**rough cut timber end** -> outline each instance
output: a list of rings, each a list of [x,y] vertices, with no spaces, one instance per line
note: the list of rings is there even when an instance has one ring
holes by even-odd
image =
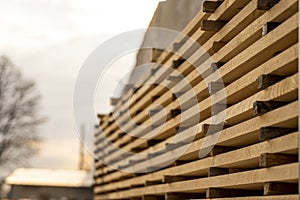
[[[202,131],[205,137],[205,135],[211,135],[221,131],[224,129],[229,127],[229,126],[222,124],[203,124],[202,127]]]
[[[181,58],[177,60],[174,60],[173,63],[173,68],[176,69],[183,64],[186,60],[182,58]]]
[[[177,83],[181,81],[183,78],[183,76],[171,76],[171,75],[167,77],[167,80],[171,82]]]
[[[108,115],[105,114],[97,114],[97,118],[100,119],[104,118],[104,117]]]
[[[273,75],[268,74],[264,74],[260,76],[259,77],[257,81],[258,81],[258,89],[261,90],[265,89],[270,86],[273,85],[282,80],[286,77],[283,76]]]
[[[268,22],[264,24],[262,28],[262,36],[265,36],[266,35],[280,25],[280,23],[276,22]]]
[[[275,182],[271,182],[269,183],[265,183],[264,186],[264,195],[272,195],[289,194],[297,194],[298,192],[298,184],[296,183],[289,183]]]
[[[216,12],[214,11],[220,6],[222,2],[212,1],[204,1],[203,4],[203,12],[210,13]]]
[[[127,92],[134,88],[134,85],[132,84],[126,84],[124,88],[124,92]]]
[[[206,192],[206,198],[219,198],[232,197],[249,196],[261,195],[262,192],[258,191],[251,190],[233,189],[215,188],[208,188]]]
[[[266,113],[272,110],[276,109],[285,105],[289,103],[288,102],[280,101],[257,101],[253,103],[253,112],[254,116],[258,116]]]
[[[281,0],[257,0],[257,10],[269,10]]]
[[[173,51],[178,51],[183,45],[186,41],[180,41],[182,42],[177,42],[173,44]]]
[[[179,109],[174,109],[170,111],[170,114],[172,118],[174,118],[178,116],[180,113],[181,115],[181,110]]]
[[[214,41],[216,42],[213,43],[212,50],[215,54],[217,52],[227,44],[226,42],[220,42],[222,41],[218,42]]]
[[[290,163],[299,161],[298,160],[298,155],[285,154],[273,153],[264,153],[263,155],[262,153],[259,159],[259,166],[263,168],[271,167],[281,165]]]
[[[223,89],[228,85],[227,83],[219,82],[209,82],[208,85],[208,90],[211,95],[212,95]]]
[[[217,21],[207,20],[202,20],[200,24],[201,30],[204,31],[208,31],[217,32],[225,26],[227,22],[225,21],[219,21],[221,20]]]
[[[224,175],[229,173],[229,169],[227,168],[223,168],[212,167],[208,168],[208,177],[218,176],[220,175]]]
[[[144,195],[142,198],[142,200],[164,200],[164,196],[160,196],[148,195]]]
[[[156,74],[159,69],[159,67],[155,66],[157,67],[152,67],[151,70],[151,74],[152,76]]]
[[[178,200],[197,199],[201,199],[205,198],[205,195],[201,193],[180,193],[176,192],[174,193],[166,193],[165,196],[165,200]]]
[[[295,132],[298,130],[295,128],[289,128],[271,127],[261,127],[259,131],[259,141],[268,141],[274,138],[280,137],[293,132]]]
[[[160,55],[165,51],[160,49],[154,48],[152,50],[152,62],[157,62],[157,61],[160,56]]]
[[[160,180],[156,180],[152,181],[146,180],[144,184],[146,186],[150,186],[155,185],[162,184],[162,181]]]
[[[118,105],[116,104],[119,102],[120,98],[112,98],[114,97],[110,98],[110,102],[112,106]]]
[[[211,64],[211,68],[212,72],[214,72],[218,70],[220,68],[226,63],[224,62],[214,62]]]
[[[183,181],[190,180],[194,177],[188,176],[171,176],[168,175],[164,176],[163,182],[165,183],[169,183]]]

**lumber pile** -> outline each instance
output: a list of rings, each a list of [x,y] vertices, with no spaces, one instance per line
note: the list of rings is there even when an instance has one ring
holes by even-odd
[[[169,48],[177,50],[178,54],[165,51],[153,54],[153,61],[166,67],[157,68],[139,85],[131,86],[121,99],[112,99],[112,104],[116,106],[111,114],[99,115],[100,124],[95,143],[96,166],[94,191],[95,199],[104,200],[112,199],[149,200],[164,199],[168,200],[187,199],[206,199],[271,200],[298,199],[298,180],[299,176],[298,151],[298,8],[298,0],[226,0],[222,1],[205,1],[202,9],[182,32],[200,44],[202,48],[197,50],[179,36]],[[174,69],[183,76],[183,80],[167,67]],[[151,85],[145,84],[149,81],[163,83]],[[157,109],[152,105],[161,105],[164,109]],[[203,49],[209,54],[209,58],[203,53]],[[191,95],[195,96],[196,101],[191,100]],[[184,55],[187,60],[177,55]],[[174,88],[175,93],[169,89]],[[187,84],[192,87],[187,89]]]

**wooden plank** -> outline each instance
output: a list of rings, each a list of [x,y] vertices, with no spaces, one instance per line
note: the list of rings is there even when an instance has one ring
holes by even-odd
[[[212,20],[217,20],[219,19],[224,20],[228,20],[232,18],[239,9],[239,7],[242,7],[246,5],[249,1],[245,0],[239,1],[241,0],[235,1],[229,0],[224,4],[220,5],[220,6],[210,18]],[[207,40],[211,35],[211,33],[205,32],[204,33],[198,30],[193,36],[192,34],[192,39],[193,39],[201,44]],[[162,58],[162,62],[165,62],[167,59]],[[199,26],[195,26],[196,29]],[[183,47],[185,49],[189,47]],[[198,22],[201,21],[200,19]]]
[[[292,47],[275,57],[271,59],[246,75],[237,80],[228,86],[228,91],[240,91],[238,96],[232,94],[238,94],[235,92],[228,93],[226,94],[227,98],[227,103],[232,104],[238,101],[232,99],[237,99],[237,97],[244,98],[245,98],[251,94],[257,92],[257,83],[253,77],[257,77],[261,74],[262,70],[265,73],[273,73],[277,75],[284,76],[286,76],[297,71],[297,62],[296,62],[298,55],[298,49],[299,48],[294,45]],[[247,91],[247,94],[246,92],[242,91]],[[247,83],[246,85],[244,84]]]
[[[279,6],[276,8],[282,8],[284,6]],[[288,3],[283,3],[282,3],[284,5]],[[291,8],[290,11],[292,10]],[[289,3],[291,2],[287,2]],[[250,27],[249,26],[249,28],[250,28]]]
[[[222,30],[216,34],[207,42],[203,45],[203,48],[207,50],[207,52],[211,55],[215,53],[217,52],[211,48],[214,47],[213,43],[217,41],[218,42],[222,42],[226,43],[231,40],[234,36],[243,30],[248,24],[249,23],[257,17],[263,13],[256,10],[256,2],[251,2],[240,12],[231,20],[230,20],[228,24],[226,24]],[[248,12],[253,13],[247,16]],[[243,5],[240,6],[243,7]]]
[[[280,6],[280,8],[281,8],[281,7]]]
[[[137,114],[137,119],[134,121],[139,122],[145,121],[145,117],[148,117],[144,115],[142,115],[143,117],[142,119],[141,114],[139,114],[138,116]],[[131,128],[126,125],[125,124],[122,128],[122,130],[124,130],[129,131],[133,129]],[[168,101],[164,103],[161,103],[158,99],[158,102],[157,103],[163,106],[164,106],[164,104],[168,103]],[[155,101],[160,97],[154,97],[153,100]],[[166,94],[169,95],[171,98],[172,96],[172,94],[168,93]],[[147,112],[148,109],[145,109],[144,113]],[[116,137],[116,134],[113,136]],[[128,136],[127,139],[129,139]],[[151,109],[153,108],[148,108]],[[160,119],[155,119],[158,120]],[[171,99],[170,100],[171,102]]]
[[[239,31],[243,30],[243,29],[250,21],[250,17],[253,21],[253,17],[257,17],[262,13],[255,13],[256,12],[256,8],[251,8],[252,6],[253,5],[249,6],[249,3],[246,7],[248,8],[246,9],[244,9],[240,12],[244,14],[242,14],[238,13],[236,17],[235,15],[233,19],[229,22],[227,27],[223,29],[222,30],[222,35],[226,37],[226,40],[223,40],[225,41],[227,41],[234,37],[235,34],[239,33]],[[217,33],[207,42],[203,45],[204,49],[207,49],[207,51],[210,55],[211,53],[211,51],[210,50],[212,42],[217,41],[223,41],[222,36],[218,38],[217,37],[215,38],[213,37],[218,35],[218,33]],[[239,7],[243,7],[242,3],[241,5],[240,3]],[[248,11],[251,13],[251,10],[253,13],[252,14],[247,13]],[[250,14],[246,17],[245,14],[245,13]],[[202,57],[197,55],[198,59]],[[245,17],[249,19],[245,20],[244,18]],[[236,23],[238,23],[234,26],[232,25]],[[237,9],[239,9],[238,6]],[[192,61],[194,58],[192,55],[193,58]],[[232,18],[227,18],[230,19]]]
[[[289,163],[296,162],[298,161],[298,155],[283,154],[279,154],[265,153],[260,155],[259,164],[260,167],[264,167],[266,168]]]
[[[219,73],[223,74],[223,73],[229,73],[228,69],[232,67],[227,67],[231,65],[235,69],[239,68],[240,70],[236,71],[237,72],[231,73],[226,76],[225,74],[223,76],[223,81],[226,82],[231,82],[229,81],[235,78],[233,77],[238,77],[239,75],[242,71],[241,70],[245,70],[246,68],[240,68],[237,66],[242,66],[244,62],[246,62],[248,67],[252,63],[251,65],[256,63],[257,64],[261,64],[262,60],[260,59],[266,60],[271,59],[269,58],[273,57],[273,52],[275,52],[279,50],[280,49],[284,49],[288,47],[294,43],[297,39],[296,40],[296,35],[293,35],[294,31],[290,30],[286,30],[290,28],[291,28],[291,24],[295,24],[294,28],[298,27],[295,23],[296,18],[298,15],[296,14],[278,27],[277,31],[274,31],[259,40],[229,62],[226,63],[223,67],[219,69]],[[276,44],[277,48],[273,45],[268,47],[267,43],[269,42],[267,38],[271,38],[271,36],[273,40],[275,35],[279,36],[288,35],[292,36],[290,39],[286,40],[279,40]],[[248,60],[251,55],[249,54],[257,55],[255,60],[250,61]],[[243,55],[248,58],[243,61],[243,59],[240,59],[242,55],[242,54],[246,54],[249,56]],[[262,52],[264,52],[264,57],[260,57]],[[246,69],[250,71],[254,68],[248,68]],[[256,54],[261,51],[260,55]],[[265,51],[269,48],[269,52]],[[263,45],[266,48],[262,48]],[[228,43],[226,46],[230,45]],[[225,49],[225,47],[221,49]],[[291,42],[293,43],[288,43]]]
[[[185,192],[195,190],[201,191],[206,189],[213,185],[217,188],[222,188],[234,185],[235,187],[239,187],[244,188],[241,186],[245,185],[258,184],[262,182],[273,182],[273,180],[279,181],[298,180],[298,162],[293,164],[283,165],[267,169],[263,169],[253,170],[241,173],[229,174],[226,178],[225,182],[223,176],[219,176],[199,179],[187,181],[178,182],[170,184],[165,184],[154,186],[147,187],[147,189],[143,188],[138,188],[130,190],[111,193],[103,197],[108,199],[129,197],[132,195],[137,196],[142,194],[149,195],[147,194],[167,193],[176,191],[177,192]],[[250,180],[249,177],[253,177]]]
[[[176,168],[163,171],[157,174],[159,176],[151,176],[153,178],[157,179],[162,175],[167,173],[170,174],[183,174],[192,172],[194,167],[195,172],[198,171],[197,174],[200,174],[198,170],[204,169],[207,167],[215,167],[224,165],[228,165],[231,163],[238,163],[239,159],[241,163],[245,162],[241,160],[252,159],[256,157],[259,158],[261,152],[274,152],[278,145],[283,147],[287,149],[288,148],[292,148],[293,144],[295,149],[298,146],[297,141],[298,137],[296,133],[293,137],[295,139],[289,139],[285,140],[281,139],[275,139],[265,144],[267,146],[264,146],[264,143],[257,144],[253,146],[250,146],[244,149],[238,150],[234,152],[220,155],[215,158],[214,166],[211,166],[210,158],[206,158],[206,159],[194,162],[196,164],[191,163],[186,165],[180,166]],[[231,164],[231,167],[236,168],[244,167],[248,166],[249,168],[249,163],[246,163],[246,165],[235,165]],[[293,135],[287,135],[286,138],[291,138]],[[150,180],[150,176],[145,177],[146,180]],[[142,179],[131,180],[136,182]],[[280,151],[285,151],[287,150],[281,149]],[[199,143],[194,146],[199,146]],[[253,132],[251,129],[249,132]],[[283,141],[287,141],[284,144]],[[245,154],[241,153],[245,151]],[[112,184],[110,187],[114,187]],[[248,157],[251,155],[251,158]],[[220,157],[220,161],[218,160]],[[244,125],[241,126],[245,127]],[[265,148],[268,147],[268,149]],[[251,152],[251,154],[248,153]],[[201,168],[198,167],[201,166]],[[205,173],[205,171],[202,172]]]
[[[299,195],[276,195],[274,196],[257,196],[239,197],[221,198],[211,198],[208,200],[297,200],[299,199]],[[206,198],[202,197],[203,198],[199,197],[197,198],[193,198],[193,200],[207,200]],[[200,193],[199,195],[201,195]]]
[[[250,115],[252,108],[251,103],[253,100],[251,99],[257,99],[258,96],[262,95],[269,98],[273,95],[277,93],[275,92],[274,93],[272,89],[267,92],[262,91],[249,99],[243,100],[247,102],[248,100],[248,103],[241,102],[238,104],[229,108],[229,110],[232,110],[232,113],[231,111],[227,111],[227,117],[226,121],[230,122],[231,121],[230,118],[234,119],[235,120],[242,121],[241,114],[237,114],[236,108],[241,109],[246,112],[245,108],[244,108],[238,105],[241,104],[248,105],[249,107],[249,113]],[[277,89],[283,87],[285,88],[292,91],[294,86],[295,89],[297,89],[297,75],[293,75],[295,76],[286,79],[280,82],[280,84],[272,86],[274,90],[275,91],[285,91],[281,89],[279,90]],[[168,124],[168,123],[163,127],[167,130],[172,127],[165,126]],[[173,121],[170,125],[173,126],[175,125]],[[191,108],[192,111],[195,111],[195,109]],[[235,118],[235,116],[239,116],[239,118]],[[278,96],[273,98],[277,98],[278,100]],[[292,86],[291,84],[292,82]]]

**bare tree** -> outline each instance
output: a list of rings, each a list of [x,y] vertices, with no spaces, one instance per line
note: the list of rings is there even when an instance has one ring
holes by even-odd
[[[0,167],[7,166],[12,166],[23,161],[37,151],[37,145],[35,145],[39,140],[37,133],[37,127],[43,120],[39,117],[38,112],[39,101],[40,97],[37,92],[35,87],[35,83],[24,78],[21,73],[7,57],[1,55],[0,60]]]

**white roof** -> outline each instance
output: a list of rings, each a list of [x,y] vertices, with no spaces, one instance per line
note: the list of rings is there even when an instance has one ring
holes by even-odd
[[[92,177],[92,173],[87,171],[79,170],[68,170],[52,169],[48,169],[18,168],[5,179],[5,183],[9,185],[18,185],[39,186],[43,186],[66,187],[90,187],[93,182]]]

